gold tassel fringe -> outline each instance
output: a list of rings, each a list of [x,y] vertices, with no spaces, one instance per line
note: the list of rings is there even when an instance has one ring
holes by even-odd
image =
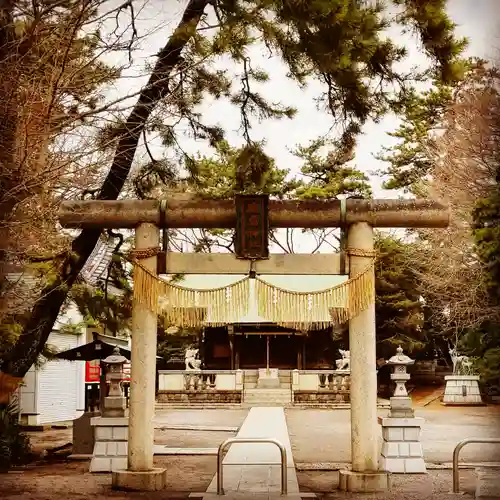
[[[258,303],[258,314],[266,319],[282,326],[299,330],[327,328],[333,324],[343,324],[373,303],[375,296],[375,288],[373,268],[371,263],[365,270],[358,275],[332,288],[314,292],[298,292],[283,289],[269,284],[259,278],[256,279],[256,292]]]
[[[138,262],[134,262],[133,283],[133,297],[134,303],[142,305],[152,312],[158,313],[159,281],[158,277]]]
[[[375,280],[373,266],[371,262],[365,270],[356,276],[332,288],[314,292],[297,292],[283,289],[272,285],[259,278],[255,278],[255,289],[258,305],[258,314],[267,320],[286,327],[297,329],[323,329],[335,324],[342,324],[354,317],[375,301]],[[249,277],[230,285],[210,290],[200,290],[182,287],[159,278],[138,262],[134,262],[134,301],[152,311],[163,314],[168,324],[181,327],[198,327],[208,324],[215,326],[231,324],[247,314],[249,309]]]
[[[215,326],[225,325],[234,321],[248,313],[249,278],[245,278],[233,284],[215,289],[201,290],[182,287],[159,278],[139,263],[134,262],[134,301],[157,314],[161,312],[170,325],[189,327],[198,327],[208,323]]]
[[[175,326],[196,327],[208,324],[214,326],[220,326],[235,322],[241,317],[248,313],[249,278],[245,278],[233,284],[215,289],[203,290],[185,288],[159,279],[160,287],[159,294],[161,298],[161,311],[168,323]]]

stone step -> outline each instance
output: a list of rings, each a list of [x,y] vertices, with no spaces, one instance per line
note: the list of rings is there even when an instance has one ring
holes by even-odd
[[[257,383],[246,383],[245,381],[244,386],[244,390],[265,390],[267,389],[259,388],[257,387]],[[290,391],[290,384],[285,383],[281,383],[279,388],[275,389]]]
[[[175,403],[160,403],[155,406],[155,411],[160,411],[170,409],[183,409],[187,408],[202,409],[218,409],[222,408],[229,409],[241,409],[241,404],[237,403],[192,403],[188,402],[184,403],[177,402]]]
[[[292,401],[290,396],[269,396],[269,395],[264,397],[260,396],[259,396],[250,395],[245,397],[242,399],[246,402],[252,401],[253,402],[257,401],[268,402],[290,402]]]
[[[245,402],[268,402],[273,403],[271,402],[282,403],[291,403],[291,397],[289,396],[269,396],[263,397],[255,396],[251,395],[253,396],[244,397],[243,400]]]
[[[245,398],[251,397],[259,399],[274,398],[291,398],[291,392],[285,390],[277,389],[276,392],[270,393],[262,391],[256,390],[251,390],[248,392],[244,392]]]
[[[261,492],[237,492],[229,491],[223,496],[224,500],[280,500],[284,500],[288,499],[293,500],[298,500],[315,499],[317,498],[316,494],[307,492],[301,493],[289,493],[286,495],[282,495],[278,492],[269,492],[265,493]],[[189,496],[190,499],[205,500],[218,500],[222,497],[214,493],[205,493],[191,493]]]
[[[285,394],[290,395],[291,393],[292,392],[288,389],[284,388],[257,388],[253,389],[244,389],[244,394],[250,394],[263,395],[268,394],[272,395]]]
[[[292,396],[291,391],[284,389],[248,389],[244,391],[243,402],[247,404],[251,403],[253,404],[260,403],[264,404],[264,403],[280,405],[287,404],[291,404],[292,400]]]

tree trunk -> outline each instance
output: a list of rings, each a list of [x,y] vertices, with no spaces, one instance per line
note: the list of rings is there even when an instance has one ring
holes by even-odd
[[[16,38],[14,30],[13,11],[12,0],[0,0],[0,129],[0,307],[3,307],[3,287],[6,283],[6,271],[5,267],[7,258],[9,237],[8,221],[11,211],[7,202],[11,197],[11,180],[14,176],[15,168],[15,147],[16,141],[15,132],[17,128],[18,116],[18,96],[17,92],[19,76],[16,53]]]
[[[59,275],[43,289],[32,311],[31,316],[14,347],[1,364],[0,377],[0,403],[5,402],[12,390],[12,382],[23,377],[36,360],[44,346],[53,328],[55,322],[71,288],[97,243],[101,233],[100,229],[84,229],[73,242],[71,250],[59,263]],[[127,120],[124,132],[119,140],[111,168],[101,188],[98,200],[116,200],[128,177],[140,136],[151,113],[156,105],[169,92],[169,76],[174,67],[179,63],[182,51],[194,32],[210,0],[191,0],[188,5],[176,30],[159,54],[155,67],[147,84],[140,93],[138,100]]]

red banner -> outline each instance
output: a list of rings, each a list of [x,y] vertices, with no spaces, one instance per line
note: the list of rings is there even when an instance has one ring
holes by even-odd
[[[95,360],[91,361],[87,361],[85,364],[85,383],[95,383],[100,381],[100,371],[99,360]]]
[[[100,364],[99,360],[95,360],[91,361],[87,361],[85,364],[85,383],[99,383],[100,379]],[[123,381],[126,382],[130,382],[130,363],[125,363],[123,367],[124,376]]]

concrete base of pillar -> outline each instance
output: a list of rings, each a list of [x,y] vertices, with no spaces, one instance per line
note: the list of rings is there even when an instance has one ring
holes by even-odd
[[[476,485],[475,498],[482,498],[487,499],[500,498],[500,483],[499,479],[500,475],[500,467],[476,467],[477,482]]]
[[[358,472],[347,470],[339,471],[339,489],[346,492],[363,493],[372,493],[390,490],[390,475],[386,472]]]
[[[445,377],[446,384],[445,391],[442,402],[443,405],[470,406],[480,406],[484,405],[481,396],[478,381],[479,383],[479,376],[463,375],[453,375]]]
[[[114,489],[132,491],[159,491],[165,489],[167,482],[167,476],[166,469],[153,469],[149,471],[134,471],[124,470],[114,471],[112,474],[112,488]]]

